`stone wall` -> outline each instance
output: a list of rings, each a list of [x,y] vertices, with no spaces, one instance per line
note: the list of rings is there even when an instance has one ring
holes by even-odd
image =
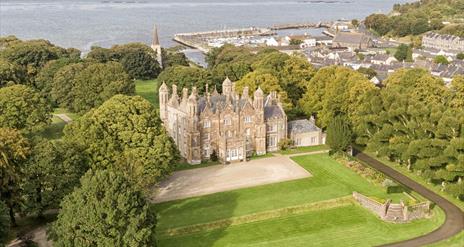
[[[410,206],[405,205],[402,200],[399,204],[391,203],[391,200],[388,200],[383,204],[373,199],[356,192],[353,192],[353,197],[360,205],[378,215],[382,220],[392,222],[399,223],[403,223],[418,219],[424,218],[429,216],[430,212],[430,201],[423,202]]]

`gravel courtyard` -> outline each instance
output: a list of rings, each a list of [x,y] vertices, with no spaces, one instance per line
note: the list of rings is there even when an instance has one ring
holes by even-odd
[[[227,165],[218,165],[202,168],[180,171],[174,173],[167,179],[161,183],[152,196],[151,200],[156,203],[197,196],[255,186],[291,180],[299,179],[311,176],[310,173],[298,165],[289,158],[284,156],[274,157],[259,159],[246,162],[234,163]]]

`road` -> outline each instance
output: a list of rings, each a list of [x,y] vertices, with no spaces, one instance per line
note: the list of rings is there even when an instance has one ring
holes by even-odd
[[[464,213],[456,206],[446,199],[435,193],[390,167],[364,153],[360,152],[355,155],[355,157],[377,170],[383,173],[409,188],[417,192],[443,209],[446,216],[445,222],[437,229],[427,234],[411,239],[395,243],[387,244],[382,246],[394,247],[407,246],[407,247],[422,246],[433,243],[450,238],[464,229]]]

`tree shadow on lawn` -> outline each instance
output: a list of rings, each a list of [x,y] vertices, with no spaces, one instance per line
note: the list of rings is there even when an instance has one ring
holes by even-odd
[[[234,211],[237,205],[238,194],[233,192],[229,192],[227,197],[220,197],[221,200],[215,200],[207,195],[198,197],[162,203],[154,205],[158,220],[157,237],[159,246],[164,247],[177,247],[200,246],[205,247],[223,245],[218,243],[226,234],[226,230],[232,223],[229,219],[234,216]],[[207,219],[217,219],[212,221]]]

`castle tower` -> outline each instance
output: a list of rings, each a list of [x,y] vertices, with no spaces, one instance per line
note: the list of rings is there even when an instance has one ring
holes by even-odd
[[[160,117],[163,122],[166,122],[167,120],[167,106],[169,98],[169,93],[167,85],[163,82],[159,89],[159,95],[160,113]]]
[[[258,88],[254,93],[254,98],[253,105],[256,110],[262,110],[264,105],[264,94],[261,88],[259,86]]]
[[[232,84],[231,80],[228,77],[223,81],[222,86],[222,94],[229,97],[232,95]]]
[[[161,47],[158,36],[158,32],[156,24],[154,25],[153,34],[153,38],[152,42],[151,47],[156,53],[156,59],[158,62],[161,68],[163,68],[162,53]]]
[[[255,109],[256,123],[255,121],[256,126],[255,145],[255,150],[258,155],[262,155],[266,153],[266,125],[264,121],[264,94],[261,88],[259,86],[258,88],[254,93],[253,106]]]
[[[197,105],[198,107],[197,91],[197,87],[192,87],[192,92],[188,98],[187,109],[189,117],[187,118],[188,120],[187,142],[189,146],[187,153],[187,160],[190,162],[188,163],[197,164],[201,163],[201,147],[200,132],[198,126]]]

